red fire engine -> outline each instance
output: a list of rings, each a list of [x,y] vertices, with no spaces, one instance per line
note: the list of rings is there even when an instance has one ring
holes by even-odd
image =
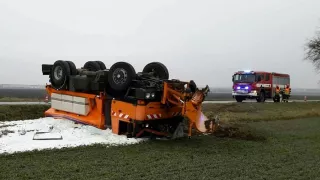
[[[277,85],[282,89],[284,89],[286,85],[290,85],[290,74],[285,74],[273,72],[253,71],[239,71],[234,73],[232,77],[233,86],[232,87],[232,94],[233,98],[235,98],[237,102],[241,102],[247,99],[255,99],[259,102],[265,102],[265,100],[269,98],[273,98],[275,94],[275,89]]]

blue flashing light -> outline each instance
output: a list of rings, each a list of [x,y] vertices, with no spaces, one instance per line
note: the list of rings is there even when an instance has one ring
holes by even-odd
[[[248,90],[249,88],[250,87],[246,86],[245,89]]]
[[[240,86],[238,86],[237,89],[240,89]]]

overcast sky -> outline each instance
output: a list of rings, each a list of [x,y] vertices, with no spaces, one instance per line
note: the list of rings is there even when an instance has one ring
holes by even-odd
[[[37,0],[0,0],[0,84],[14,83],[23,84],[44,84],[48,82],[48,77],[41,74],[41,63],[53,63],[57,59],[71,60],[80,68],[88,60],[102,60],[108,68],[117,61],[126,61],[131,63],[137,71],[141,71],[146,64],[153,61],[159,61],[165,64],[170,72],[170,78],[185,80],[194,79],[199,86],[207,84],[212,87],[232,87],[231,76],[235,71],[247,69],[269,71],[273,71],[291,74],[291,87],[320,88],[317,83],[320,78],[316,73],[311,63],[303,61],[304,51],[303,46],[307,38],[312,37],[320,23],[320,0],[198,0],[105,0],[57,0],[53,1]]]

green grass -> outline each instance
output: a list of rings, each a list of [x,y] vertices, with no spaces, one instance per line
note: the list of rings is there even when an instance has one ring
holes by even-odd
[[[0,97],[0,102],[42,102],[45,100],[42,98],[43,99],[39,98],[26,98],[10,97]]]
[[[228,123],[234,123],[256,121],[266,121],[292,119],[311,117],[320,117],[320,102],[292,102],[288,103],[247,103],[213,104],[203,104],[203,110],[208,117],[212,118],[214,115],[219,114],[221,121]]]
[[[320,171],[318,167],[320,159],[320,102],[309,102],[307,103],[245,103],[223,104],[203,104],[203,111],[210,117],[217,113],[221,115],[221,121],[232,124],[237,124],[240,129],[239,134],[251,135],[251,140],[239,137],[233,138],[220,138],[213,136],[195,136],[191,139],[186,139],[166,141],[155,141],[129,146],[109,147],[98,145],[65,149],[28,152],[9,155],[0,155],[0,179],[133,179],[209,179],[213,178],[222,179],[316,179]],[[44,111],[48,109],[50,105],[2,105],[0,109],[0,121],[10,120],[33,119],[43,117]],[[291,120],[295,118],[303,118],[310,118]]]
[[[0,105],[0,121],[8,121],[17,120],[36,119],[42,117],[44,117],[44,112],[51,106],[47,105]]]
[[[320,170],[319,166],[320,156],[320,118],[315,118],[286,121],[267,121],[248,123],[247,127],[254,135],[264,136],[267,140],[253,141],[207,136],[195,137],[190,140],[186,139],[169,141],[155,141],[147,143],[122,147],[107,147],[100,145],[76,148],[35,152],[29,152],[4,156],[0,155],[0,179],[113,179],[219,179],[315,179],[319,177]]]

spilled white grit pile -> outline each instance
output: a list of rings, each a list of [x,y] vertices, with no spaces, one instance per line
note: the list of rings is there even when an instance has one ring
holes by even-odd
[[[48,118],[39,118],[41,119],[18,121],[8,121],[0,122],[0,154],[5,153],[11,154],[11,153],[27,151],[48,149],[68,147],[74,147],[78,146],[96,144],[96,143],[110,145],[110,146],[123,145],[133,144],[138,143],[145,140],[143,139],[128,138],[124,135],[114,135],[110,129],[105,130],[101,130],[97,128],[87,125],[77,124],[72,121],[68,120]],[[33,140],[35,132],[49,131],[51,129],[52,136],[62,135],[62,140]]]

